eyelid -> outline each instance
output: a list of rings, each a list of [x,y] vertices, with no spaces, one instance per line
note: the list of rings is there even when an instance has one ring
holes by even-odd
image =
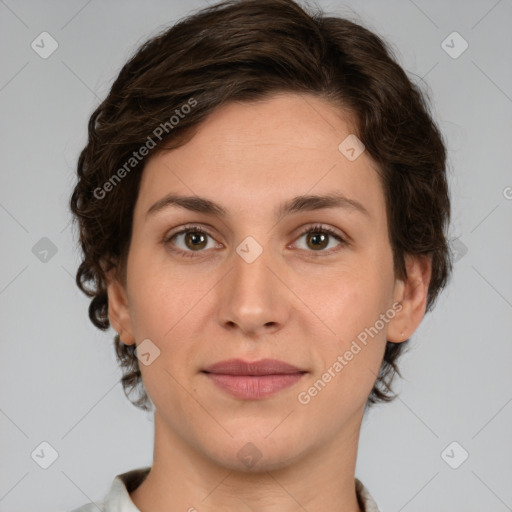
[[[337,239],[341,247],[349,245],[349,237],[343,233],[336,229],[326,225],[317,223],[315,224],[306,226],[297,236],[293,244],[299,239],[303,236],[308,233],[317,233],[315,232],[325,233],[329,236]],[[321,255],[328,255],[338,251],[340,249],[329,249],[331,250],[310,251],[306,251],[309,253]]]
[[[177,227],[176,230],[172,230],[168,232],[164,235],[163,242],[166,243],[176,236],[185,232],[192,231],[196,232],[203,233],[215,239],[215,237],[209,227],[207,228],[203,227],[203,225],[191,223],[188,223]]]
[[[218,243],[215,237],[209,229],[205,228],[201,225],[197,224],[191,224],[187,224],[180,226],[174,231],[169,232],[164,235],[162,242],[165,244],[169,243],[173,238],[181,234],[188,232],[195,232],[204,234],[215,240]]]

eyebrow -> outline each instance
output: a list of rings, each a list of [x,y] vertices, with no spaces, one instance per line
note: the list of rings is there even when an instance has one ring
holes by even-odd
[[[278,207],[275,212],[275,217],[279,220],[290,214],[305,211],[312,211],[327,208],[341,208],[352,211],[358,212],[370,217],[368,210],[359,202],[349,198],[339,193],[331,193],[320,195],[303,195],[294,197],[288,200]],[[153,204],[146,213],[146,218],[170,207],[179,207],[190,211],[214,215],[225,219],[228,215],[228,211],[218,204],[209,199],[197,196],[186,196],[174,194],[169,194],[164,197]]]

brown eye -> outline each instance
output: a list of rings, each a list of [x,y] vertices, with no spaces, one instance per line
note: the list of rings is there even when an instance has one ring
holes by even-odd
[[[164,239],[164,243],[173,251],[184,256],[193,257],[195,254],[206,253],[206,249],[219,247],[211,235],[199,227],[190,226],[179,231]]]
[[[184,240],[186,246],[190,249],[195,250],[202,249],[206,246],[207,242],[207,235],[202,232],[194,231],[187,231]]]
[[[328,245],[329,239],[329,235],[321,232],[316,232],[310,231],[307,235],[307,241],[308,247],[315,250],[320,249],[324,249]]]
[[[305,236],[305,247],[301,247],[298,243],[300,249],[303,249],[309,252],[314,252],[326,254],[326,255],[336,251],[342,246],[346,245],[347,243],[339,234],[332,229],[318,225],[317,226],[309,227],[300,234],[299,239]],[[331,243],[337,241],[332,248],[325,250]]]

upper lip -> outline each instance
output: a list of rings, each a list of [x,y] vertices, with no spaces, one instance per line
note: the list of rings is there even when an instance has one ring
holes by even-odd
[[[240,359],[229,359],[214,364],[202,370],[207,373],[247,376],[254,376],[301,373],[305,373],[305,371],[285,362],[274,359],[265,359],[251,362]]]

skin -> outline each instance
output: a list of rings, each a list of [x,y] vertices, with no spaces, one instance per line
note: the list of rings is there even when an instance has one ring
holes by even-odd
[[[130,495],[136,506],[144,512],[200,510],[281,511],[358,511],[354,478],[358,441],[364,408],[382,361],[386,340],[398,343],[411,336],[424,316],[432,262],[427,258],[407,258],[408,279],[395,278],[387,225],[384,194],[374,164],[367,152],[350,162],[337,147],[353,130],[349,115],[321,98],[287,93],[251,103],[231,103],[216,110],[183,147],[155,155],[146,163],[134,212],[133,232],[127,263],[126,283],[109,274],[108,288],[110,321],[127,345],[150,339],[161,353],[149,366],[140,365],[145,388],[155,407],[155,441],[153,466],[146,480]],[[232,397],[213,384],[200,370],[216,362],[238,357],[251,361],[269,357],[282,360],[307,371],[300,382],[263,400],[245,400]],[[298,394],[313,385],[362,332],[399,301],[401,309],[308,404],[299,403]],[[293,196],[339,192],[363,205],[367,213],[340,207],[294,212],[277,220],[273,210]],[[152,205],[170,193],[202,196],[221,205],[229,213],[223,218],[174,206],[146,215]],[[162,242],[189,222],[210,232],[198,250],[182,236]],[[254,238],[264,251],[251,263],[247,263],[235,250],[248,235]],[[325,243],[312,241],[315,232],[301,235],[302,230],[317,224],[333,229],[346,241],[345,245],[330,235]],[[249,442],[262,454],[257,464],[248,468],[236,454]],[[193,253],[191,258],[173,252],[172,248]]]

